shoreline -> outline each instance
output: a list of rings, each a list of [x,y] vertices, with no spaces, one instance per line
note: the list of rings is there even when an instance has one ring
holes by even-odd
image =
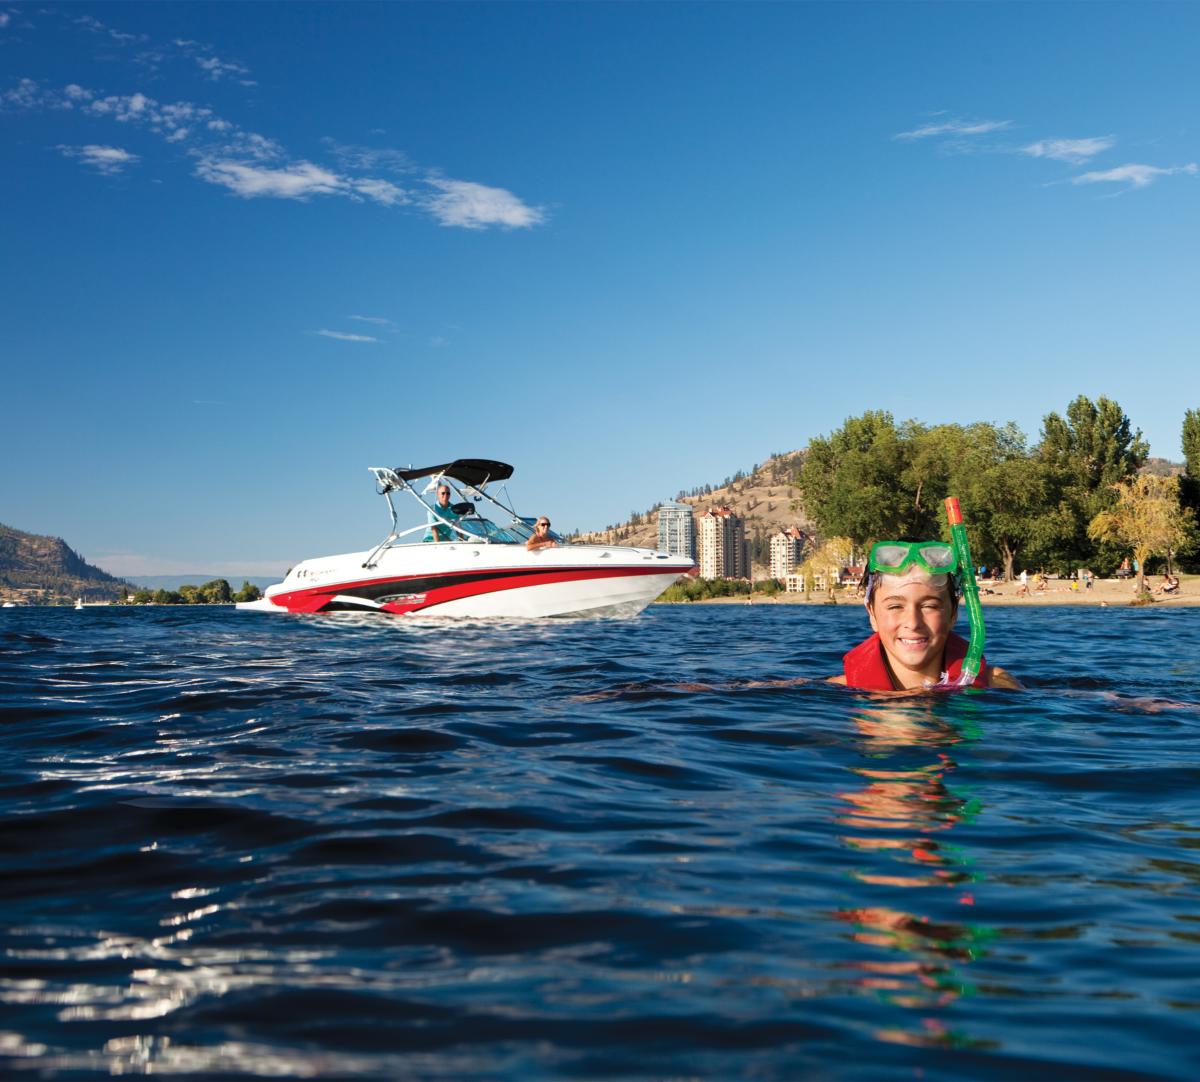
[[[1141,607],[1149,609],[1188,608],[1200,606],[1200,590],[1196,589],[1196,578],[1183,581],[1180,594],[1164,596],[1152,594],[1151,604],[1132,606],[1134,592],[1130,584],[1123,580],[1097,580],[1091,589],[1071,590],[1065,580],[1053,580],[1043,592],[1033,590],[1026,596],[1017,596],[1018,583],[1003,583],[993,586],[981,587],[980,600],[983,606],[1040,606]],[[824,593],[814,592],[809,600],[802,594],[755,595],[752,602],[745,595],[684,602],[654,602],[658,604],[701,605],[827,605],[831,603]],[[852,592],[840,591],[836,597],[836,605],[861,605],[863,601]]]

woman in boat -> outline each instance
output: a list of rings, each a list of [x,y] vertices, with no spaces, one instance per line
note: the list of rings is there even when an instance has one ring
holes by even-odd
[[[865,606],[874,633],[844,656],[844,673],[830,678],[830,682],[867,690],[882,691],[918,690],[938,685],[949,686],[957,683],[969,644],[952,631],[958,611],[958,557],[953,545],[938,541],[921,542],[878,542],[872,549],[865,578]],[[1012,675],[983,661],[974,686],[1016,688],[1023,686]]]
[[[558,542],[549,534],[550,522],[545,516],[540,516],[536,522],[534,534],[526,540],[526,549],[533,551],[543,548],[556,546]]]

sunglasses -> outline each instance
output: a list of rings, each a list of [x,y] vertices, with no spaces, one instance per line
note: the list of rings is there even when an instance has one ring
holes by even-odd
[[[549,528],[550,524],[549,522],[539,522],[535,525],[539,528]]]

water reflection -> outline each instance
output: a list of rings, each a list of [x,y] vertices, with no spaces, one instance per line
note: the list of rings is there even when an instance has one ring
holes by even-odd
[[[975,735],[962,718],[950,720],[936,712],[936,704],[908,703],[862,709],[853,718],[860,750],[871,763],[850,769],[859,784],[837,795],[843,803],[836,821],[846,831],[839,839],[860,858],[851,875],[871,890],[869,902],[835,911],[836,919],[852,927],[843,937],[866,948],[867,956],[845,964],[856,973],[852,986],[904,1011],[917,1012],[916,1022],[878,1028],[875,1036],[888,1042],[922,1046],[978,1046],[982,1043],[950,1028],[940,1014],[972,989],[962,969],[982,954],[994,931],[945,915],[948,908],[974,905],[973,884],[977,877],[962,849],[946,840],[947,832],[978,814],[978,801],[955,791],[950,782],[958,765],[953,754]],[[910,893],[917,890],[939,892],[935,895]]]

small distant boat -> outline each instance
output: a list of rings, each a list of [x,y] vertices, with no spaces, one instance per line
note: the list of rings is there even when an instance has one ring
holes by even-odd
[[[77,610],[81,610],[87,607],[108,607],[111,603],[106,601],[94,602],[85,602],[81,597],[76,600],[74,608]]]
[[[18,607],[18,603],[10,601],[4,601],[0,607],[7,608],[13,608]]]

